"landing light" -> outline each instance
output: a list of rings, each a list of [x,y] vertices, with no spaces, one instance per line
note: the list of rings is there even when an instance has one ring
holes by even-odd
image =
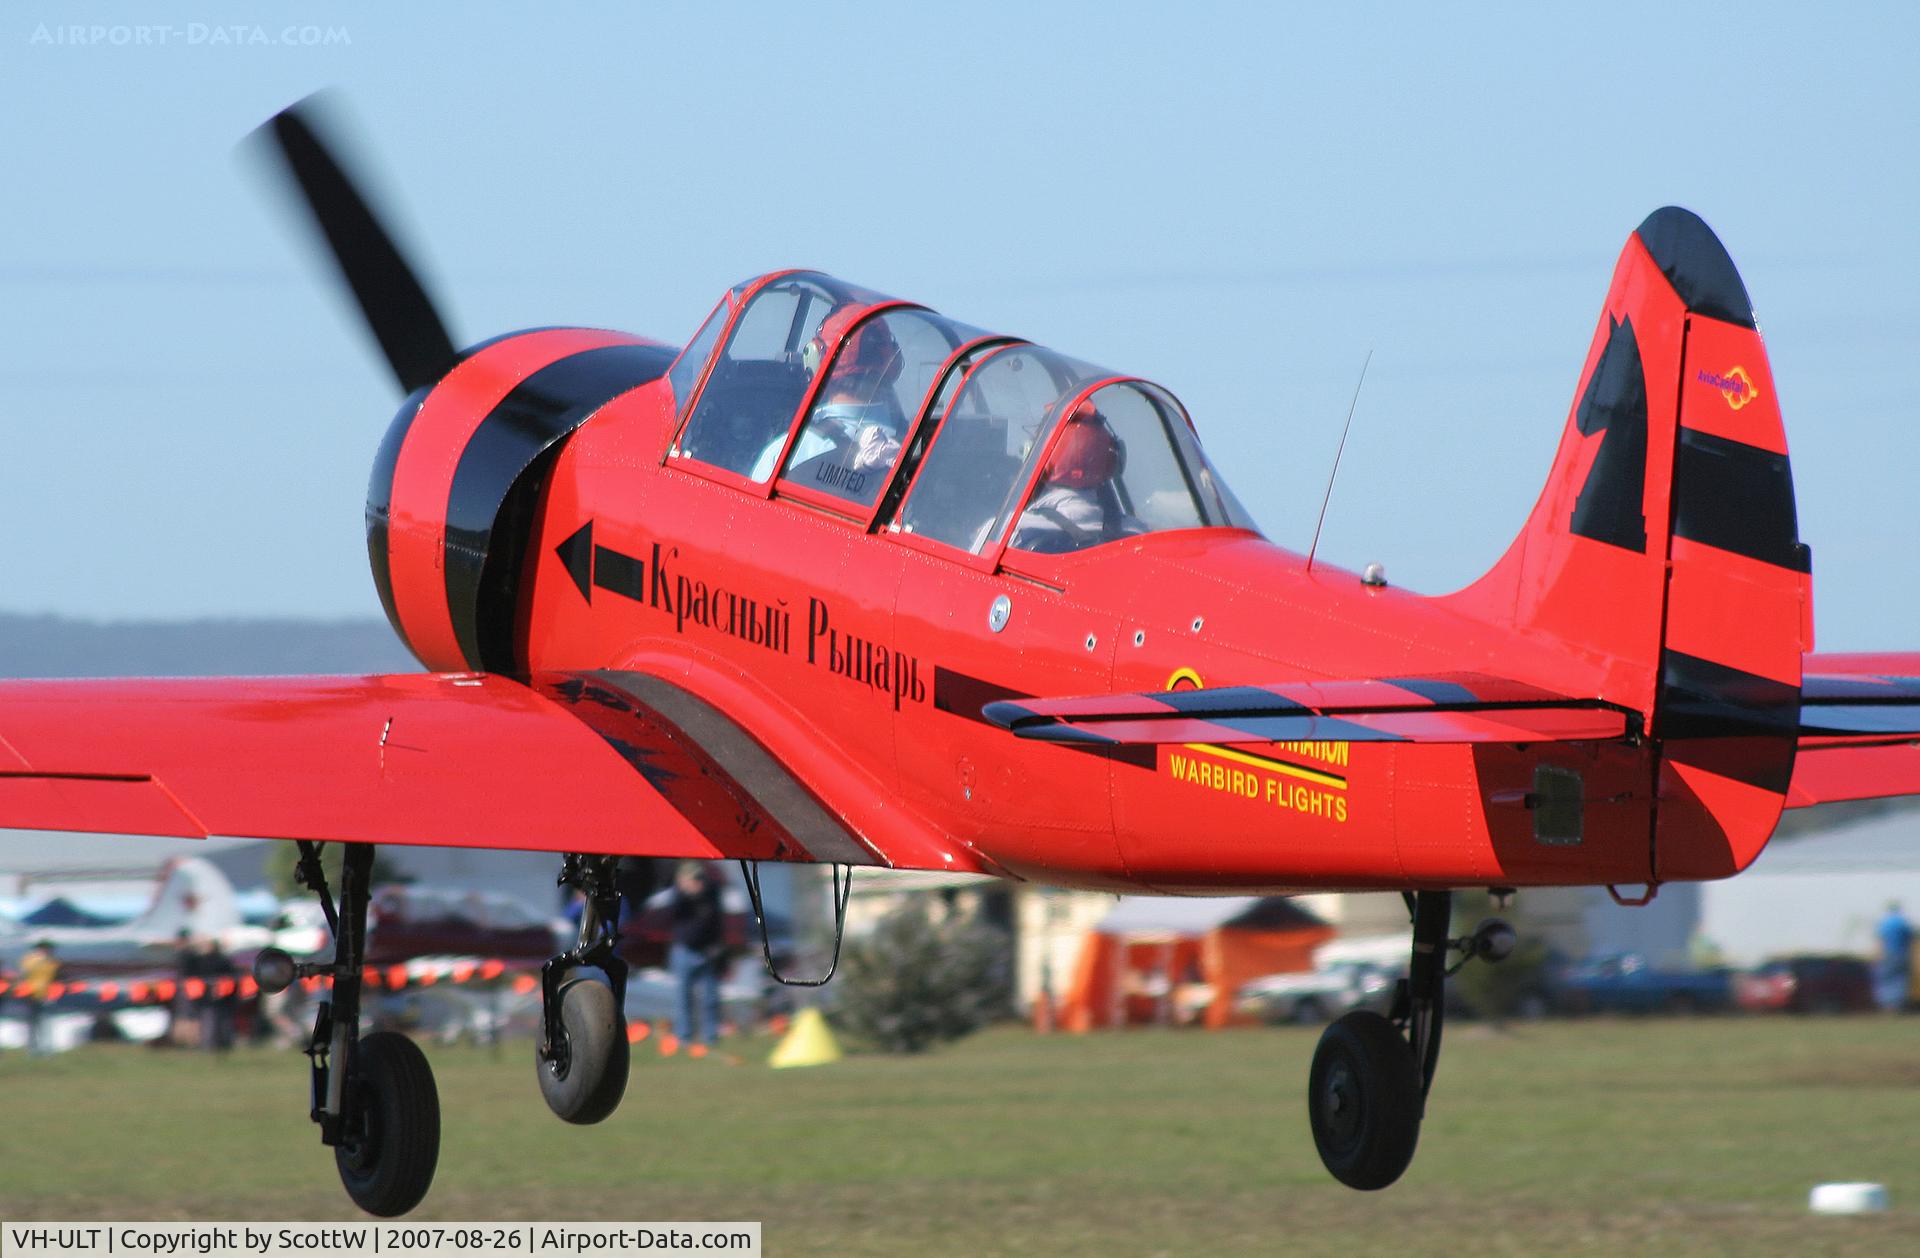
[[[1470,938],[1470,946],[1473,954],[1483,960],[1493,962],[1504,960],[1512,954],[1517,942],[1517,933],[1509,924],[1499,918],[1489,918],[1478,924]]]
[[[297,975],[297,965],[288,953],[281,949],[269,947],[263,950],[256,956],[253,967],[255,980],[262,991],[272,995],[287,990]]]

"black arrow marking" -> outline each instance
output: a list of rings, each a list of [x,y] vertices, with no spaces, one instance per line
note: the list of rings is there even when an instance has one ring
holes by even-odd
[[[599,588],[638,602],[647,601],[648,568],[645,560],[593,543],[592,537],[593,521],[589,521],[554,549],[584,599],[591,603],[593,588]]]
[[[592,573],[592,521],[590,520],[556,547],[556,553],[584,599],[591,603]]]
[[[647,568],[645,561],[602,546],[594,546],[594,585],[637,602],[646,602]]]

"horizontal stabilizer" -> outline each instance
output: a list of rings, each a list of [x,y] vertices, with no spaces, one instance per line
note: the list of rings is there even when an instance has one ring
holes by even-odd
[[[1801,736],[1920,734],[1920,655],[1880,655],[1809,655],[1802,685]]]
[[[1161,692],[995,702],[982,709],[986,719],[1026,739],[1083,745],[1220,744],[1308,741],[1399,742],[1448,744],[1610,740],[1626,736],[1630,718],[1621,708],[1596,699],[1567,697],[1507,679],[1477,674],[1452,674],[1446,676],[1187,689]]]
[[[1807,655],[1803,678],[1798,751],[1786,806],[1803,807],[1821,803],[1920,794],[1920,653]]]
[[[1881,740],[1839,741],[1801,745],[1796,761],[1785,807],[1794,808],[1844,801],[1920,795],[1920,740],[1889,741]]]

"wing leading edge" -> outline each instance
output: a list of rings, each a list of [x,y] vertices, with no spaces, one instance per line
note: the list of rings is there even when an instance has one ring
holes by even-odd
[[[722,859],[892,863],[857,837],[736,725],[677,687],[637,674],[538,675],[529,685],[496,675],[420,674],[356,677],[0,682],[0,828],[193,837],[212,835]]]

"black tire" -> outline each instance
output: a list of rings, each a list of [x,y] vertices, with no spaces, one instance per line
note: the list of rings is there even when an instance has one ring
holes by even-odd
[[[542,1095],[552,1112],[568,1123],[585,1125],[601,1122],[616,1110],[624,1094],[630,1067],[630,1045],[610,985],[597,976],[597,971],[572,971],[559,988],[561,1036],[551,1055],[541,1052],[536,1041],[536,1066]]]
[[[1300,1025],[1315,1025],[1325,1022],[1325,1014],[1317,998],[1308,996],[1297,1001],[1292,1011],[1291,1021]]]
[[[341,1143],[335,1147],[336,1163],[344,1187],[354,1202],[370,1214],[388,1218],[409,1212],[423,1200],[434,1178],[440,1142],[440,1113],[436,1087],[429,1064],[419,1047],[402,1034],[383,1031],[364,1036],[355,1048],[352,1073],[347,1083],[346,1120]]]
[[[1345,1014],[1323,1032],[1310,1069],[1308,1097],[1310,1123],[1317,1150],[1328,1171],[1345,1185],[1362,1190],[1381,1190],[1396,1181],[1411,1162],[1417,1143],[1424,1106],[1419,1068],[1412,1047],[1388,1019],[1372,1011],[1358,1010]]]

